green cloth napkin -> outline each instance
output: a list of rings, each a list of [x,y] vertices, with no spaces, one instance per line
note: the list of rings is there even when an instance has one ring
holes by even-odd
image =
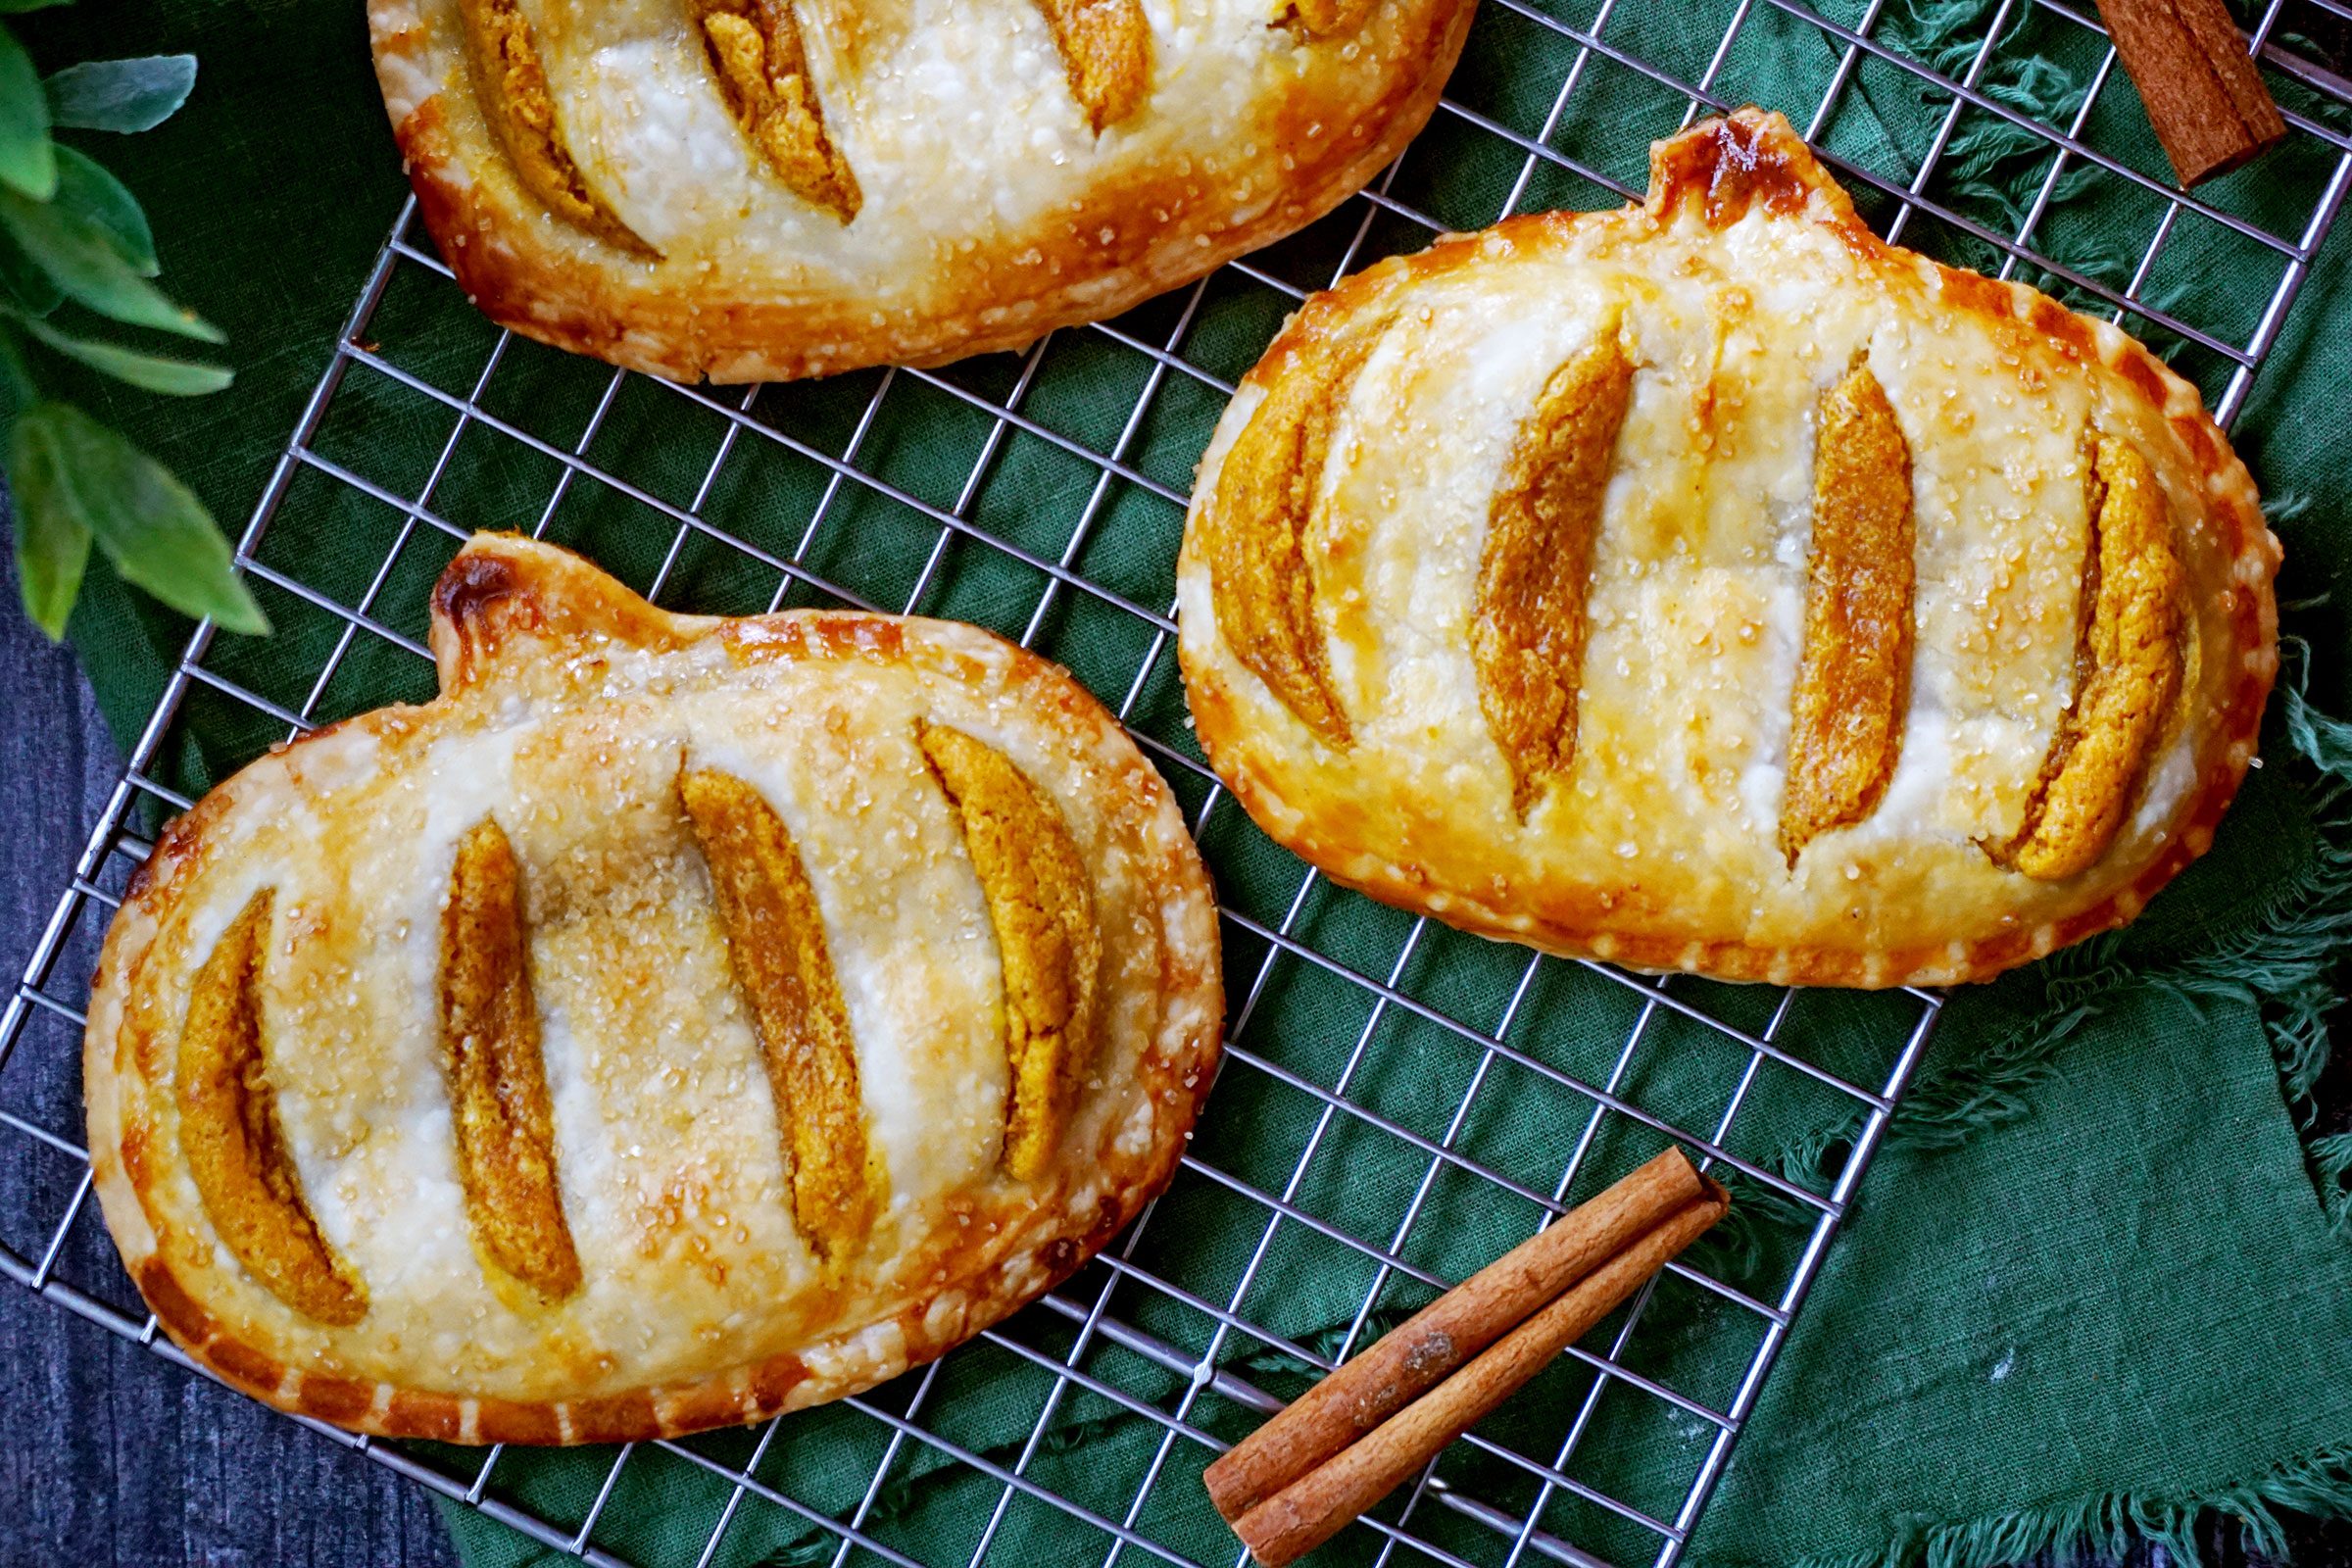
[[[2193,1554],[2195,1524],[2218,1512],[2273,1547],[2276,1506],[2352,1512],[2352,1254],[2344,1218],[2352,1138],[2309,1125],[2336,951],[2352,921],[2352,737],[2319,710],[2342,707],[2346,618],[2307,605],[2290,693],[2218,847],[2132,929],[1958,998],[1692,1544],[1698,1562],[1989,1565],[2048,1547],[2115,1546],[2134,1529]],[[105,151],[151,211],[172,291],[227,328],[242,379],[230,395],[181,404],[76,385],[237,524],[263,487],[402,192],[351,0],[189,0],[172,10],[86,0],[17,21],[45,67],[91,55],[190,48],[205,61],[197,95],[174,122]],[[918,1560],[1020,1562],[1100,1559],[1103,1536],[893,1429],[838,1405],[783,1421],[760,1454],[760,1480],[822,1515],[845,1518],[890,1460],[863,1528]],[[2349,557],[2337,478],[2352,344],[2352,233],[2338,232],[2238,430],[2289,546],[2285,598],[2325,595]],[[1478,1062],[1461,1038],[1287,962],[1273,967],[1240,1044],[1327,1085],[1370,1028],[1348,1095],[1439,1138]],[[1138,1531],[1212,1565],[1234,1553],[1196,1481],[1207,1454],[1089,1388],[1059,1398],[1023,1474],[1114,1519],[1155,1472]],[[1690,80],[1708,71],[1724,23],[1744,15],[1715,90],[1806,116],[1840,65],[1834,43],[1784,8],[1621,5],[1607,37]],[[1304,939],[1480,1028],[1502,1016],[1522,956],[1435,928],[1405,956],[1405,919],[1326,891],[1305,906]],[[1008,1469],[1049,1399],[1053,1376],[1009,1348],[979,1346],[871,1396],[872,1406]],[[1701,1422],[1618,1385],[1598,1398],[1570,1473],[1640,1506],[1671,1510],[1709,1434]],[[676,1453],[637,1449],[599,1515],[596,1542],[630,1561],[692,1563],[730,1498],[726,1482]],[[297,480],[261,556],[351,605],[390,547],[399,515],[316,473]],[[185,632],[96,564],[71,631],[119,734],[136,732]],[[1334,1354],[1373,1275],[1361,1257],[1287,1224],[1267,1250],[1242,1307],[1291,1344]],[[860,449],[859,466],[937,506],[954,505],[989,421],[945,394],[901,377]],[[318,448],[401,494],[416,495],[451,428],[446,409],[357,369],[321,425]],[[1691,1286],[1666,1281],[1624,1352],[1632,1365],[1720,1408],[1753,1340],[1753,1322]],[[1211,1300],[1233,1292],[1262,1231],[1263,1209],[1186,1176],[1141,1235],[1137,1261]],[[1495,1066],[1459,1140],[1480,1161],[1546,1191],[1589,1107],[1543,1076]],[[1422,1156],[1343,1117],[1324,1135],[1298,1202],[1383,1246],[1422,1181]],[[1639,1000],[1589,970],[1549,963],[1513,1021],[1513,1048],[1592,1081],[1606,1076]],[[2223,225],[2183,219],[2147,283],[2158,306],[2240,335],[2261,312],[2276,267]],[[1244,1180],[1279,1186],[1316,1126],[1316,1103],[1259,1071],[1228,1066],[1196,1147]],[[708,414],[633,382],[589,449],[598,464],[683,505],[721,438]],[[1521,152],[1465,121],[1442,115],[1395,176],[1394,194],[1460,227],[1491,221],[1521,174]],[[991,532],[1057,553],[1093,493],[1097,469],[1020,436],[999,449],[970,512]],[[1575,52],[1511,10],[1487,7],[1452,93],[1508,125],[1542,126]],[[1947,104],[1882,61],[1861,60],[1822,140],[1856,163],[1903,180],[1939,136]],[[1975,109],[1954,119],[1933,197],[1996,229],[2015,227],[2051,172],[2033,138]],[[1793,1072],[1760,1075],[1735,1133],[1736,1152],[1821,1191],[1844,1152],[1849,1107]],[[1552,142],[1618,180],[1640,184],[1643,143],[1679,120],[1679,99],[1630,69],[1592,60]],[[1149,367],[1096,333],[1058,338],[1023,412],[1102,451],[1112,445]],[[2040,241],[2111,286],[2128,280],[2159,203],[2078,166],[2052,179]],[[908,593],[934,533],[917,514],[847,486],[808,564],[884,604]],[[2030,8],[1985,56],[1979,79],[1999,100],[2066,123],[2098,64],[2095,39],[2058,15]],[[491,341],[479,319],[412,266],[370,330],[408,370],[463,394]],[[1682,1125],[1711,1126],[1745,1060],[1701,1023],[1656,1025],[1623,1092]],[[819,466],[749,440],[707,504],[721,525],[788,554],[826,487]],[[1415,1268],[1459,1278],[1527,1231],[1533,1204],[1442,1175],[1401,1250]],[[465,526],[530,526],[555,490],[557,466],[475,432],[453,453],[433,506]],[[1142,603],[1166,602],[1177,509],[1125,484],[1111,486],[1077,569]],[[487,394],[498,413],[561,447],[579,439],[606,379],[600,367],[516,344]],[[1816,993],[1793,1007],[1783,1040],[1835,1071],[1880,1073],[1915,1003]],[[265,588],[276,638],[220,641],[211,666],[296,707],[336,640],[336,620]],[[646,586],[663,560],[672,524],[612,491],[570,488],[550,530]],[[1735,1219],[1692,1255],[1718,1277],[1768,1296],[1788,1276],[1802,1218],[1748,1181]],[[921,608],[1020,632],[1041,579],[1002,554],[963,544],[946,554]],[[277,727],[223,696],[194,695],[158,769],[192,793],[248,758]],[[1228,905],[1269,921],[1287,907],[1300,871],[1225,805],[1204,842]],[[612,1455],[514,1450],[492,1473],[491,1494],[559,1523],[586,1518]],[[1971,69],[1993,0],[1891,0],[1872,36],[1954,75]],[[1183,352],[1228,378],[1249,365],[1282,315],[1279,298],[1228,278],[1203,294]],[[1143,653],[1132,621],[1065,593],[1040,643],[1115,699]],[[1128,461],[1181,491],[1217,405],[1180,375],[1163,385]],[[2204,192],[2251,220],[2295,226],[2328,171],[2306,144]],[[754,1494],[736,1507],[715,1562],[829,1562],[839,1538]],[[762,393],[762,421],[838,453],[876,383],[872,374]],[[664,584],[664,602],[731,612],[761,607],[777,580],[721,548],[692,545]],[[1563,1361],[1481,1432],[1548,1462],[1590,1383]],[[316,710],[327,718],[430,689],[419,663],[364,636]],[[372,612],[411,637],[449,539],[424,529],[404,550]],[[1173,1410],[1183,1380],[1131,1351],[1095,1342],[1076,1364],[1103,1389]],[[1573,1497],[1552,1497],[1544,1527],[1619,1561],[1645,1557],[1655,1541]],[[1111,1312],[1193,1356],[1211,1344],[1203,1315],[1126,1283]],[[2084,121],[2084,136],[2148,172],[2163,167],[2120,80]],[[1306,1365],[1278,1345],[1228,1335],[1218,1361],[1282,1397],[1307,1386]],[[1536,1500],[1525,1472],[1458,1444],[1441,1473],[1515,1510]],[[476,1513],[450,1510],[470,1568],[534,1561],[542,1549]],[[1658,1140],[1610,1117],[1571,1196],[1584,1196],[1656,1150]],[[1258,265],[1304,282],[1336,262],[1354,215],[1269,252]],[[1412,1524],[1471,1561],[1500,1561],[1498,1538],[1424,1500]],[[1774,999],[1755,990],[1677,982],[1695,1007],[1752,1029]],[[1136,710],[1141,728],[1185,748],[1181,697],[1163,663]],[[1075,1326],[1042,1308],[1007,1325],[1013,1342],[1052,1360],[1070,1351]],[[1542,166],[1521,205],[1603,206],[1607,189]],[[1903,237],[1969,266],[1999,259],[1952,224],[1919,218]],[[1207,1392],[1187,1419],[1230,1442],[1256,1416]],[[760,1434],[730,1431],[684,1446],[723,1467],[747,1462]],[[952,371],[959,384],[1003,398],[1018,367],[1004,357]],[[2148,331],[2212,395],[2222,383],[2211,355]],[[1233,989],[1246,992],[1264,950],[1229,926]],[[1430,1295],[1391,1277],[1373,1330]],[[1333,1561],[1371,1560],[1380,1539],[1354,1530],[1325,1549]],[[1427,237],[1384,219],[1360,259]],[[1125,323],[1154,341],[1176,324],[1164,301]],[[475,1457],[415,1445],[417,1456],[469,1478]]]

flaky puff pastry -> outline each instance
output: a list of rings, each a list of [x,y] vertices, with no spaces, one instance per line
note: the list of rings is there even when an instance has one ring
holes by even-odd
[[[857,1392],[945,1351],[1070,1274],[1170,1176],[1214,1066],[1222,1011],[1212,893],[1169,792],[1108,714],[1059,668],[970,626],[831,611],[714,620],[664,613],[563,550],[478,535],[446,570],[432,601],[440,697],[364,714],[278,749],[223,783],[167,830],[109,931],[91,1004],[84,1061],[93,1178],[124,1265],[168,1333],[209,1369],[267,1402],[361,1431],[462,1443],[636,1440],[751,1420]]]
[[[1653,970],[1859,987],[1978,980],[2127,920],[2208,843],[2249,761],[2277,662],[2272,580],[2279,558],[2247,474],[2190,387],[2132,338],[2025,287],[1948,269],[1877,239],[1784,120],[1747,110],[1656,145],[1647,203],[1609,214],[1527,216],[1375,267],[1306,303],[1245,380],[1203,458],[1179,567],[1182,663],[1200,744],[1258,824],[1340,881],[1476,932]]]
[[[555,345],[673,378],[749,381],[815,375],[882,363],[927,364],[1027,344],[1054,327],[1109,317],[1308,223],[1368,181],[1427,121],[1466,34],[1474,0],[368,0],[377,75],[424,221],[469,296],[499,323]]]

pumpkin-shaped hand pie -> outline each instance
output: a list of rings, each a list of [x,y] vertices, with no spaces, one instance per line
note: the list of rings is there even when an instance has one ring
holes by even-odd
[[[559,346],[671,377],[744,381],[812,375],[887,362],[930,363],[1025,344],[1058,325],[1104,318],[1311,222],[1377,173],[1427,120],[1463,42],[1474,0],[368,0],[377,74],[423,220],[471,299],[502,324]]]
[[[1078,1267],[1168,1179],[1211,1075],[1222,1011],[1209,884],[1167,789],[1107,713],[1059,669],[980,630],[940,622],[823,611],[717,620],[666,614],[563,550],[481,535],[451,564],[433,599],[441,696],[326,727],[251,764],[168,828],[108,934],[90,1011],[84,1061],[93,1177],[123,1262],[165,1329],[204,1365],[265,1401],[362,1431],[466,1442],[614,1442],[747,1421],[862,1390],[973,1335]]]
[[[2279,557],[2246,472],[2189,386],[2116,326],[2076,316],[2030,288],[1954,270],[1878,240],[1782,119],[1746,110],[1656,145],[1647,204],[1607,214],[1522,217],[1373,268],[1305,305],[1244,382],[1204,456],[1179,568],[1182,664],[1201,745],[1266,831],[1345,883],[1480,933],[1647,969],[1866,987],[1979,979],[2128,919],[2208,843],[2249,761],[2277,662],[2272,580]]]

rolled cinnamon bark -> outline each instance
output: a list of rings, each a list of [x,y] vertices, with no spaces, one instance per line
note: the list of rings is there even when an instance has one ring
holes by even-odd
[[[2152,126],[2184,188],[2234,169],[2284,137],[2285,125],[2224,0],[2098,0],[2098,9],[2125,67],[2138,89]]]
[[[1727,1212],[1728,1197],[1718,1185],[1699,1176],[1705,1196],[1671,1214],[1395,1417],[1234,1522],[1236,1533],[1262,1568],[1285,1568],[1368,1509],[1521,1387]]]
[[[1341,1367],[1204,1470],[1203,1480],[1215,1507],[1232,1523],[1373,1430],[1535,1312],[1712,1188],[1678,1148],[1668,1150],[1475,1274]]]

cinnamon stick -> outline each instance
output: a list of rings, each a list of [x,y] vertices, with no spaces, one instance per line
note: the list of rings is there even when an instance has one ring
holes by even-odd
[[[1231,1523],[1376,1428],[1542,1306],[1592,1272],[1676,1211],[1701,1198],[1708,1185],[1679,1149],[1668,1150],[1475,1274],[1338,1369],[1208,1467],[1202,1477],[1212,1502]]]
[[[2124,66],[2137,87],[2152,125],[2183,187],[2235,168],[2282,138],[2286,128],[2223,0],[2098,0],[2098,8]]]
[[[1265,1568],[1285,1568],[1379,1501],[1539,1372],[1728,1211],[1724,1189],[1702,1177],[1706,1196],[1675,1212],[1375,1431],[1243,1516],[1233,1527],[1254,1559]]]

